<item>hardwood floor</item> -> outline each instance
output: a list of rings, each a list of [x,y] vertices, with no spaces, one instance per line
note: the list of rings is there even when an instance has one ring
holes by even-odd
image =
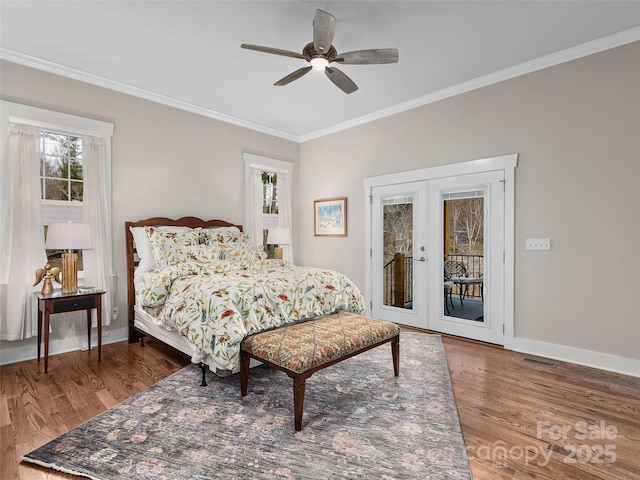
[[[536,358],[457,338],[443,337],[455,396],[474,479],[640,479],[640,379],[539,358],[554,365],[535,363]],[[42,362],[30,361],[0,367],[0,430],[0,479],[69,479],[77,477],[19,463],[20,456],[69,430],[183,367],[190,362],[158,342],[148,339],[145,349],[125,342],[103,346],[103,360],[97,363],[96,352],[73,352],[50,357],[49,373],[44,375]]]
[[[596,479],[619,480],[640,479],[640,379],[518,353],[459,339],[443,337],[457,406],[474,479],[518,479],[529,478],[554,480],[567,478],[586,480]],[[541,365],[530,360],[546,362]]]
[[[92,418],[183,367],[191,362],[158,342],[149,339],[145,348],[123,342],[102,346],[102,361],[97,362],[97,351],[78,351],[49,357],[49,373],[44,375],[44,364],[35,360],[2,366],[0,372],[1,383],[0,446],[1,455],[0,478],[4,480],[15,479],[75,479],[79,477],[55,472],[36,466],[18,463],[21,456]]]

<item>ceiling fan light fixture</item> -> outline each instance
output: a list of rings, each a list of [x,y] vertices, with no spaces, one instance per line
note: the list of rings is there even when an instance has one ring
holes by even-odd
[[[310,59],[309,62],[311,65],[315,70],[323,70],[328,66],[329,62],[325,57],[318,56]]]
[[[337,64],[342,65],[354,64],[367,65],[398,63],[398,49],[371,49],[338,53],[332,44],[335,31],[335,16],[317,8],[313,23],[313,41],[306,44],[301,53],[258,45],[246,44],[241,44],[241,48],[272,54],[301,59],[307,62],[305,66],[293,72],[274,83],[275,86],[284,86],[302,77],[312,70],[323,71],[330,81],[346,94],[350,94],[358,90],[357,85],[343,72],[331,65]]]

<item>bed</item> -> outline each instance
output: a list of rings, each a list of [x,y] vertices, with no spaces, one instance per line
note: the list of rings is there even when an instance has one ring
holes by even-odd
[[[251,246],[241,226],[221,220],[204,220],[194,217],[185,217],[175,220],[161,216],[133,222],[125,222],[129,334],[129,342],[135,342],[149,335],[186,354],[203,368],[203,382],[205,368],[219,375],[229,375],[239,371],[240,343],[248,335],[340,311],[364,313],[364,298],[353,282],[343,274],[331,270],[297,266],[284,260],[268,259],[262,247]]]

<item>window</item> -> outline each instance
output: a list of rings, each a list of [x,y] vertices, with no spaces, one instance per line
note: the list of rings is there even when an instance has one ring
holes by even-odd
[[[291,228],[291,177],[293,169],[293,164],[244,152],[245,174],[245,230],[249,235],[253,243],[257,245],[262,244],[270,257],[272,257],[274,246],[267,244],[267,233],[269,228],[280,227]]]
[[[47,232],[47,224],[52,223],[65,222],[70,220],[77,224],[82,221],[82,205],[84,185],[82,154],[82,141],[79,137],[69,134],[45,130],[41,130],[39,146],[40,160],[40,180],[45,239]],[[65,250],[54,250],[46,249],[47,262],[54,267],[61,267],[61,257]],[[82,251],[78,251],[78,271],[83,272],[83,264]]]
[[[2,143],[5,143],[9,120],[38,127],[40,131],[39,146],[39,175],[41,195],[41,207],[43,222],[43,233],[46,237],[47,225],[51,223],[62,223],[70,221],[77,223],[83,222],[84,185],[86,173],[84,167],[82,135],[91,135],[109,139],[113,131],[113,125],[94,120],[9,102],[2,101]],[[58,266],[62,252],[46,250],[47,259],[53,266]],[[106,142],[106,158],[110,163],[110,142]],[[79,260],[79,271],[83,270],[82,252],[78,250]],[[0,185],[1,191],[5,185]]]
[[[82,201],[83,195],[82,141],[79,137],[47,131],[41,131],[40,140],[40,154],[41,162],[40,171],[42,195],[43,200],[61,201],[65,202]]]
[[[263,219],[262,244],[269,258],[273,258],[276,246],[267,244],[268,234],[268,229],[274,227],[278,227],[279,223],[278,212],[277,177],[277,173],[269,171],[262,171],[261,174],[263,186]]]
[[[277,173],[269,171],[263,171],[261,172],[263,187],[263,214],[278,214],[277,182]]]
[[[31,295],[33,279],[24,279],[21,273],[43,265],[44,227],[54,222],[86,222],[90,224],[92,237],[96,240],[92,249],[85,251],[82,259],[85,280],[106,292],[102,302],[103,324],[108,325],[112,317],[112,306],[115,302],[112,251],[111,216],[111,139],[113,135],[113,124],[92,119],[0,100],[0,144],[8,146],[0,154],[0,211],[3,215],[0,243],[0,338],[9,340],[26,338],[37,335],[35,296]],[[42,236],[33,234],[32,225],[42,219]]]

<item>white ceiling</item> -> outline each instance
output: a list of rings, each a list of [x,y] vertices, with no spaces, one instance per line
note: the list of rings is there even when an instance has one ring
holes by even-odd
[[[139,96],[297,141],[302,141],[510,77],[640,39],[640,1],[347,1],[0,1],[1,32],[0,53],[4,59]],[[322,72],[314,71],[285,87],[275,87],[272,83],[306,64],[303,60],[240,49],[243,42],[300,52],[305,44],[312,40],[312,20],[318,7],[336,16],[335,48],[340,52],[372,48],[399,48],[399,63],[388,65],[344,65],[339,68],[358,84],[359,90],[348,96],[331,83]]]

